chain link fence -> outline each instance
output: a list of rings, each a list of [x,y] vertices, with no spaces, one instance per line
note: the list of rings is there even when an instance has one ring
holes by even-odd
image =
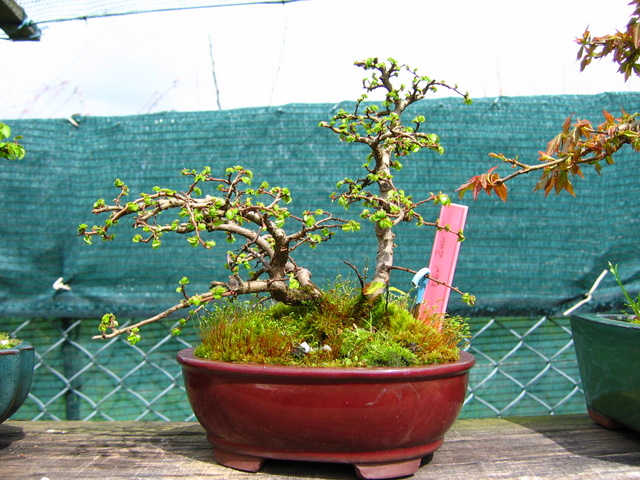
[[[586,411],[568,318],[553,318],[543,317],[539,319],[523,318],[488,319],[484,324],[475,324],[474,333],[469,351],[475,355],[477,363],[471,372],[469,390],[462,416],[469,418],[477,417],[581,413]]]
[[[176,351],[198,343],[196,329],[187,329],[179,338],[168,335],[171,324],[165,322],[147,328],[146,335],[138,345],[130,346],[125,340],[93,341],[89,339],[96,331],[97,320],[57,319],[9,319],[9,328],[14,335],[31,342],[36,347],[36,362],[33,386],[28,399],[12,419],[35,420],[149,420],[174,421],[195,420],[185,394],[180,369],[175,359]],[[484,318],[471,320],[473,335],[469,349],[478,362],[471,372],[469,391],[461,417],[468,418],[579,413],[585,410],[568,318]]]

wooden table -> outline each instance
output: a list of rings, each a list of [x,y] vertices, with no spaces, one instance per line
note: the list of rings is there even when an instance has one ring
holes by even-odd
[[[268,460],[259,473],[252,474],[228,469],[214,462],[202,429],[197,423],[161,422],[30,422],[8,421],[0,426],[0,479],[59,480],[121,479],[188,480],[212,479],[247,480],[327,479],[352,480],[356,478],[353,468],[347,465],[278,461]],[[498,419],[459,420],[448,434],[444,444],[422,467],[413,478],[445,480],[492,479],[518,479],[522,480],[563,479],[640,479],[640,434],[629,431],[607,431],[581,415]]]

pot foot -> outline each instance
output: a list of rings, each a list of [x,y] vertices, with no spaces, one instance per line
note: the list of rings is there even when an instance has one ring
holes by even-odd
[[[624,428],[624,426],[617,422],[617,421],[598,412],[589,407],[587,409],[589,417],[594,421],[603,427],[612,430],[619,430]]]
[[[264,459],[262,458],[251,456],[232,453],[217,449],[213,449],[214,459],[220,464],[233,469],[249,472],[257,472],[262,466]]]
[[[420,468],[422,459],[418,458],[413,460],[374,464],[353,464],[358,478],[366,480],[378,480],[404,477],[413,475]]]

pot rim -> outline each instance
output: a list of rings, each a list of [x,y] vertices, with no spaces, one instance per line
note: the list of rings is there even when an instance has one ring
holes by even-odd
[[[466,351],[461,351],[459,360],[442,364],[435,364],[423,366],[399,367],[311,367],[259,364],[251,363],[235,363],[215,361],[199,358],[194,355],[194,348],[180,350],[177,355],[177,360],[185,369],[203,369],[219,375],[240,376],[247,377],[251,376],[289,378],[297,378],[302,377],[318,379],[350,379],[374,380],[393,379],[401,380],[427,378],[432,379],[466,374],[475,364],[475,357]]]
[[[628,315],[620,314],[606,314],[594,313],[592,314],[574,314],[571,318],[598,324],[605,324],[621,328],[634,329],[640,329],[640,324],[635,324],[624,320],[624,318],[628,318]]]
[[[21,341],[19,344],[13,347],[4,349],[0,349],[0,355],[8,355],[17,354],[21,352],[22,351],[29,350],[33,350],[34,348],[30,343],[25,341]]]

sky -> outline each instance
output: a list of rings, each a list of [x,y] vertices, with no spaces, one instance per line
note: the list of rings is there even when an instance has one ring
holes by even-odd
[[[0,121],[21,118],[65,118],[72,115],[111,116],[144,114],[165,111],[186,111],[228,109],[296,103],[332,103],[356,99],[361,93],[362,72],[352,62],[370,57],[393,58],[417,68],[422,74],[457,84],[474,98],[531,95],[594,94],[609,91],[640,91],[640,81],[633,79],[625,83],[610,60],[598,61],[581,74],[576,59],[578,46],[574,41],[588,26],[594,35],[603,35],[624,28],[633,9],[626,0],[540,0],[533,2],[506,0],[393,0],[309,0],[284,4],[252,5],[154,13],[45,24],[40,42],[0,41],[0,57],[4,66],[0,72]]]

